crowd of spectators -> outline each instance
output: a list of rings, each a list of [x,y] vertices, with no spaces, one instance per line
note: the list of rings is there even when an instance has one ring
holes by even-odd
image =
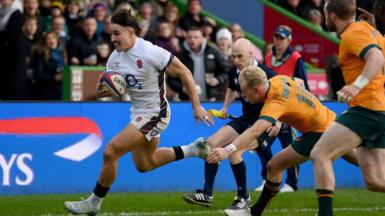
[[[181,59],[193,73],[201,93],[200,99],[213,101],[222,99],[226,88],[228,68],[232,65],[230,56],[232,42],[243,35],[243,30],[239,24],[232,24],[229,29],[218,29],[215,21],[201,14],[202,7],[200,0],[189,0],[185,14],[181,14],[178,8],[169,0],[136,1],[130,0],[86,0],[1,0],[0,15],[0,66],[3,77],[0,82],[0,100],[62,100],[62,89],[63,69],[65,65],[104,66],[113,48],[108,31],[111,15],[116,9],[126,9],[136,16],[142,30],[140,36],[151,42],[168,50]],[[175,80],[171,76],[168,80],[168,98],[174,100],[183,100],[188,99],[180,85],[180,80]],[[255,55],[262,61],[262,54],[255,46]]]
[[[227,28],[220,28],[214,20],[201,14],[202,6],[200,0],[188,0],[186,11],[183,15],[170,0],[145,0],[139,1],[126,0],[0,0],[0,65],[2,76],[0,80],[0,100],[62,100],[62,90],[63,69],[65,65],[104,66],[113,48],[108,31],[111,15],[116,9],[129,9],[137,18],[142,30],[140,36],[168,50],[180,58],[193,74],[202,100],[222,100],[227,84],[227,76],[228,70],[232,65],[231,56],[231,44],[236,40],[245,36],[241,25],[234,23]],[[279,5],[323,28],[323,0],[271,0]],[[169,77],[167,81],[168,85],[167,97],[172,100],[184,100],[188,99],[179,80]],[[253,58],[263,63],[263,54],[257,47],[253,47]],[[358,1],[358,5],[369,10],[371,0]]]
[[[325,1],[323,0],[270,0],[275,3],[296,15],[299,16],[308,21],[318,28],[325,30],[327,30],[325,25],[323,8]],[[368,11],[371,11],[374,1],[375,0],[356,0],[357,7],[362,8]],[[360,15],[359,11],[357,15]]]

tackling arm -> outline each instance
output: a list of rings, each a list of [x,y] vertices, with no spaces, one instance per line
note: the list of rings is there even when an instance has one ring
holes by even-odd
[[[254,125],[249,128],[244,132],[230,144],[223,148],[222,147],[216,148],[214,148],[210,154],[207,159],[207,162],[212,163],[217,163],[222,160],[226,159],[229,155],[237,151],[241,151],[249,149],[258,147],[257,138],[265,131],[270,127],[272,126],[272,123],[268,121],[263,119],[259,119],[258,121],[254,123]]]

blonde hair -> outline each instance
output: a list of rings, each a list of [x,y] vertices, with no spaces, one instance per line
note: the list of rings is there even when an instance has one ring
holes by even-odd
[[[247,66],[249,67],[245,67],[240,73],[240,77],[241,75],[245,80],[248,87],[250,87],[259,86],[264,84],[267,83],[267,77],[265,72],[260,67],[256,66]]]

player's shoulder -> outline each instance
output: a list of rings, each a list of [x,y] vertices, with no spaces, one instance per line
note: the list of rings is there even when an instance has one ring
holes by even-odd
[[[278,75],[269,79],[270,86],[273,93],[281,94],[281,91],[288,87],[289,86],[295,85],[295,83],[292,78],[287,76],[282,75]]]
[[[117,60],[119,52],[118,54],[118,51],[114,50],[110,55],[107,61],[107,69],[111,68],[113,64],[113,62],[115,62]]]
[[[117,58],[117,57],[119,53],[116,49],[111,52],[113,53],[111,53],[109,58],[111,59],[116,58]]]
[[[153,43],[142,38],[138,38],[137,44],[138,43],[137,51],[140,51],[148,55],[150,55],[153,53],[151,52],[156,52],[158,50],[163,50],[167,51],[163,48],[158,46],[153,44]]]
[[[138,52],[140,52],[140,54],[144,59],[145,60],[153,62],[156,62],[162,59],[162,57],[166,56],[170,56],[171,54],[170,52],[163,48],[153,44],[149,41],[145,40],[141,38],[138,38],[138,46],[136,50]]]
[[[271,83],[278,84],[284,82],[288,77],[289,79],[289,77],[282,75],[278,75],[276,76],[275,76],[269,79],[270,84]]]
[[[360,22],[354,22],[350,24],[347,28],[341,35],[341,39],[344,39],[352,37],[367,37],[368,32],[369,33],[373,33],[377,34],[378,31],[366,22],[362,21],[358,21]]]

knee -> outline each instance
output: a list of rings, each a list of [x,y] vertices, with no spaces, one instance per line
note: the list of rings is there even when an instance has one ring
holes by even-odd
[[[219,144],[217,140],[211,136],[207,139],[207,142],[211,148],[219,147],[218,146]]]
[[[317,148],[313,148],[313,149],[310,153],[310,159],[314,162],[321,163],[327,159],[325,155]]]
[[[103,160],[106,161],[111,162],[109,161],[114,161],[118,160],[119,157],[117,153],[116,152],[116,151],[112,145],[110,145],[111,143],[108,145],[107,145],[106,149],[104,151],[103,156]]]
[[[148,164],[135,164],[136,168],[138,172],[143,173],[153,170],[155,167],[155,166]]]
[[[380,192],[385,192],[385,182],[384,180],[380,180],[375,178],[371,176],[366,176],[364,177],[365,181],[366,187],[369,191]]]
[[[267,172],[271,175],[276,175],[282,172],[282,170],[274,161],[270,160],[267,164]]]
[[[385,190],[384,185],[379,184],[379,182],[373,181],[372,179],[370,180],[366,180],[365,179],[366,187],[369,191],[380,192],[384,192]]]

